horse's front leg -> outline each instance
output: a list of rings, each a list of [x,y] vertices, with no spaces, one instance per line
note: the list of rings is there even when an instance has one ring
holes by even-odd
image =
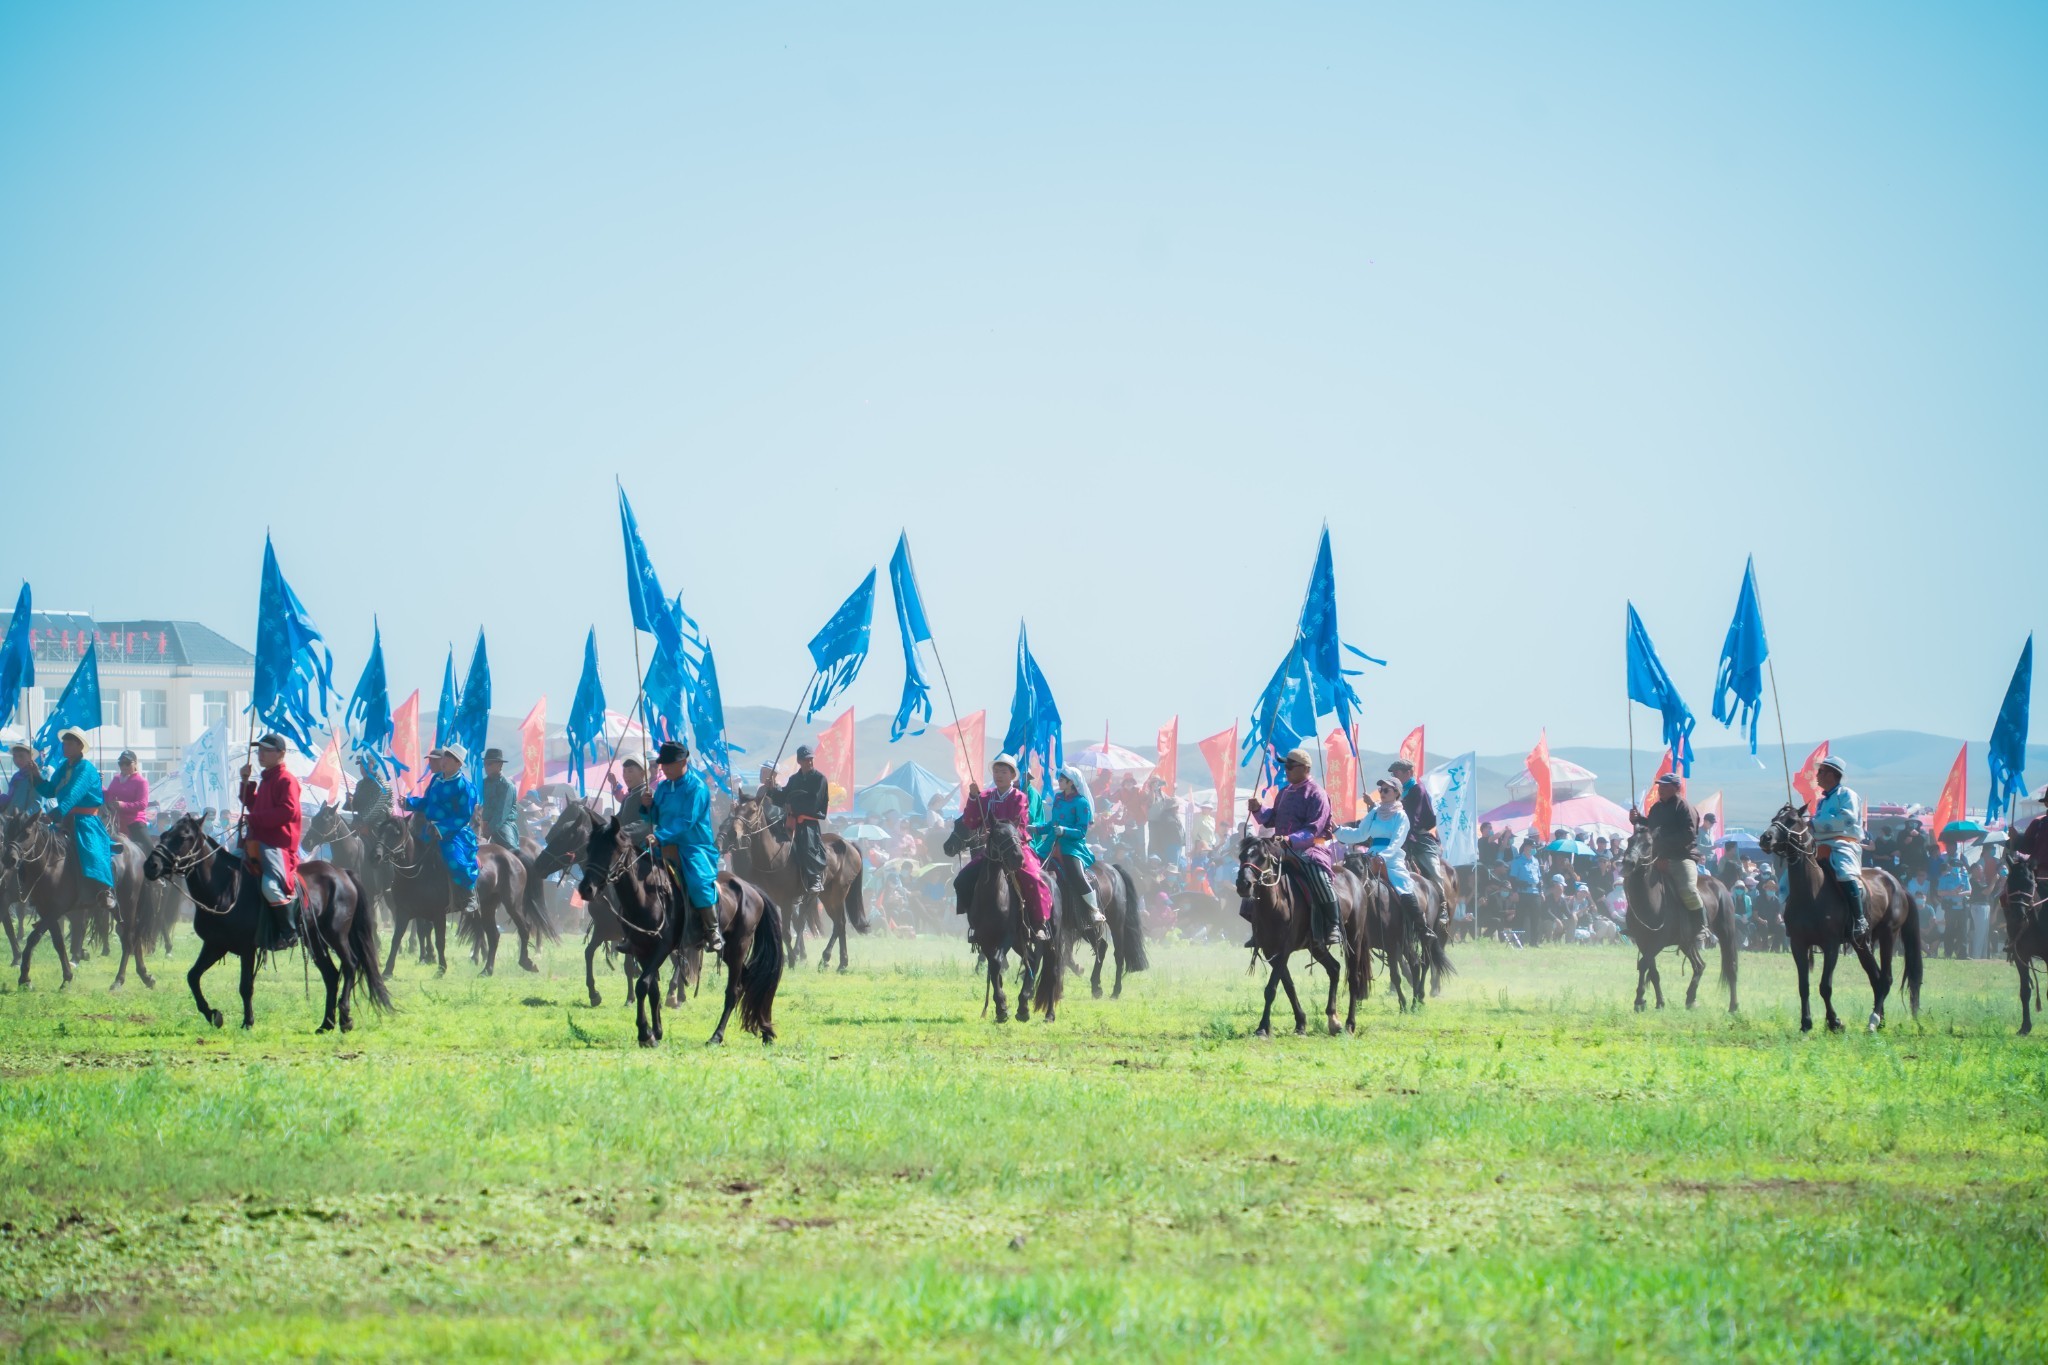
[[[308,950],[323,980],[325,991],[325,1008],[322,1022],[316,1032],[324,1033],[336,1029],[340,990],[341,972],[322,945],[318,951],[313,951],[309,944]],[[316,943],[321,941],[317,938],[318,930],[309,919],[309,939]]]
[[[1873,960],[1867,947],[1858,945],[1857,951],[1872,985],[1874,1001],[1868,1024],[1869,1031],[1875,1032],[1883,1028],[1885,1021],[1884,1009],[1894,980],[1892,967],[1893,943],[1891,936],[1887,933],[1879,944],[1877,959]]]
[[[2029,1035],[2032,1029],[2032,1010],[2031,1003],[2033,984],[2033,972],[2031,958],[2023,951],[2015,950],[2014,955],[2019,976],[2019,991],[2022,1019],[2018,1032],[2019,1037]]]
[[[30,929],[21,951],[18,985],[21,989],[30,985],[30,968],[33,951],[38,940],[50,930],[48,921],[38,917],[36,922]],[[60,932],[52,935],[60,960],[64,955]]]
[[[1336,1007],[1341,967],[1325,944],[1311,943],[1310,948],[1312,959],[1326,970],[1328,977],[1328,991],[1326,1005],[1326,1024],[1329,1035],[1338,1037],[1343,1031],[1338,1021]]]
[[[1271,1015],[1280,977],[1280,961],[1269,959],[1269,978],[1264,990],[1264,1009],[1254,1036],[1267,1038],[1271,1037]]]
[[[1839,957],[1839,943],[1829,942],[1822,947],[1823,961],[1819,985],[1819,991],[1824,1007],[1826,1029],[1831,1032],[1840,1032],[1844,1027],[1832,1003],[1832,991],[1833,977]]]
[[[999,1024],[1008,1022],[1010,1016],[1003,981],[1002,953],[991,949],[986,958],[989,985],[994,998],[995,1021]]]
[[[392,907],[392,935],[383,974],[388,983],[393,978],[396,961],[407,931],[411,923],[410,917],[394,903]]]
[[[1106,936],[1098,929],[1091,940],[1094,954],[1094,961],[1090,977],[1091,997],[1100,999],[1103,995],[1102,982],[1103,969],[1107,952]],[[1121,957],[1117,963],[1116,978],[1117,986],[1120,992],[1121,978]]]
[[[1705,967],[1705,958],[1695,946],[1689,944],[1683,947],[1683,952],[1691,968],[1691,976],[1686,995],[1686,1008],[1693,1009],[1696,1005],[1698,991]]]
[[[225,955],[225,949],[216,944],[202,941],[201,951],[188,973],[188,984],[200,1014],[217,1029],[224,1025],[224,1014],[210,1006],[202,990],[200,978]]]
[[[1300,1002],[1298,992],[1287,961],[1284,957],[1279,964],[1281,983],[1293,1012],[1295,1020],[1295,1034],[1304,1036],[1307,1029],[1307,1016]]]
[[[242,1026],[245,1030],[253,1028],[253,1001],[256,973],[257,953],[253,950],[240,956],[240,992],[244,1008]]]
[[[587,934],[584,954],[586,970],[586,985],[590,1007],[597,1008],[602,1004],[602,997],[595,983],[594,972],[594,961],[600,945],[594,923]]]
[[[1812,1031],[1813,1025],[1810,1004],[1810,978],[1813,950],[1811,944],[1789,948],[1794,961],[1801,1006],[1801,1032]]]
[[[430,944],[438,964],[436,976],[445,976],[448,966],[446,954],[447,916],[445,912],[433,920]]]
[[[1648,988],[1653,960],[1653,954],[1639,947],[1638,974],[1638,983],[1633,1005],[1635,1012],[1644,1012],[1646,1008],[1646,993]]]

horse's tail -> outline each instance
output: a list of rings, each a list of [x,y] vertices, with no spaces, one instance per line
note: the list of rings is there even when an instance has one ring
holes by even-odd
[[[535,871],[536,860],[521,850],[515,853],[525,870],[524,887],[524,910],[530,930],[538,937],[543,937],[552,942],[560,942],[559,930],[552,924],[545,903],[545,878],[537,875]]]
[[[1110,869],[1120,885],[1124,904],[1122,913],[1113,923],[1112,927],[1117,954],[1121,958],[1125,973],[1145,971],[1149,966],[1144,937],[1143,910],[1133,879],[1121,864],[1112,864]]]
[[[1720,979],[1728,990],[1731,1012],[1736,1009],[1740,946],[1738,926],[1735,921],[1733,896],[1724,888],[1718,890],[1716,935],[1719,941]]]
[[[854,877],[845,897],[843,906],[847,920],[856,931],[865,935],[871,931],[871,925],[863,899],[865,867],[864,860],[855,851],[854,856]]]
[[[374,905],[359,875],[353,870],[339,869],[354,893],[356,903],[343,951],[353,959],[364,990],[375,1008],[386,1013],[396,1011],[382,973]]]
[[[1058,915],[1051,915],[1048,930],[1049,936],[1040,947],[1034,980],[1033,1005],[1043,1014],[1053,1009],[1063,997],[1065,973],[1063,969],[1064,951]]]
[[[740,975],[742,1029],[761,1037],[763,1043],[772,1042],[775,1036],[772,1014],[773,1004],[784,969],[781,915],[776,903],[763,892],[756,891],[762,902],[762,911],[754,932],[752,949]]]
[[[1902,897],[1904,910],[1900,931],[1904,955],[1904,980],[1907,987],[1910,1009],[1917,1016],[1923,973],[1923,952],[1921,922],[1918,902],[1911,892],[1900,886],[1898,894]]]
[[[1448,912],[1449,894],[1438,884],[1439,898],[1446,911],[1437,927],[1440,931],[1433,936],[1425,935],[1423,941],[1426,964],[1434,985],[1439,988],[1444,977],[1456,974],[1456,970],[1449,959],[1447,950],[1452,920]]]

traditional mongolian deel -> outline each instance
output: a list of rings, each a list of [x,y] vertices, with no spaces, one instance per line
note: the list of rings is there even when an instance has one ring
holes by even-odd
[[[81,876],[105,889],[113,885],[109,831],[97,812],[106,804],[99,772],[89,759],[61,759],[56,769],[37,786],[37,795],[50,800],[53,813],[71,825]]]
[[[459,889],[475,886],[478,866],[477,840],[472,824],[477,804],[477,792],[465,773],[452,776],[436,774],[423,795],[406,798],[406,808],[423,816],[438,832],[442,857],[452,880]]]

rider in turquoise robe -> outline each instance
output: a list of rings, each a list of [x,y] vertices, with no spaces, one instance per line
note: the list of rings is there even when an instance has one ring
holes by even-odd
[[[1092,799],[1082,773],[1070,765],[1061,770],[1059,788],[1043,809],[1033,810],[1034,849],[1042,861],[1056,866],[1056,859],[1070,862],[1074,884],[1080,888],[1079,898],[1086,911],[1085,922],[1099,924],[1104,922],[1095,891],[1085,872],[1095,863],[1095,855],[1086,837],[1094,817]]]
[[[65,755],[53,772],[36,783],[36,794],[52,802],[53,813],[64,820],[72,832],[80,878],[95,885],[80,890],[88,897],[95,893],[111,906],[113,895],[112,845],[108,831],[99,814],[105,802],[101,778],[96,766],[84,756],[83,734],[73,730],[65,732]],[[77,754],[69,752],[75,744]]]

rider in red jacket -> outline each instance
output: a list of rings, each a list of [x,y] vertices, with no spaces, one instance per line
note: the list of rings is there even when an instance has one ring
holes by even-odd
[[[300,783],[284,764],[286,741],[273,732],[259,740],[256,750],[261,771],[260,781],[250,781],[251,771],[246,763],[242,770],[241,800],[245,810],[244,854],[249,872],[260,877],[262,897],[272,909],[268,947],[273,951],[289,945],[295,933],[291,906],[297,894],[297,872],[302,825]]]

